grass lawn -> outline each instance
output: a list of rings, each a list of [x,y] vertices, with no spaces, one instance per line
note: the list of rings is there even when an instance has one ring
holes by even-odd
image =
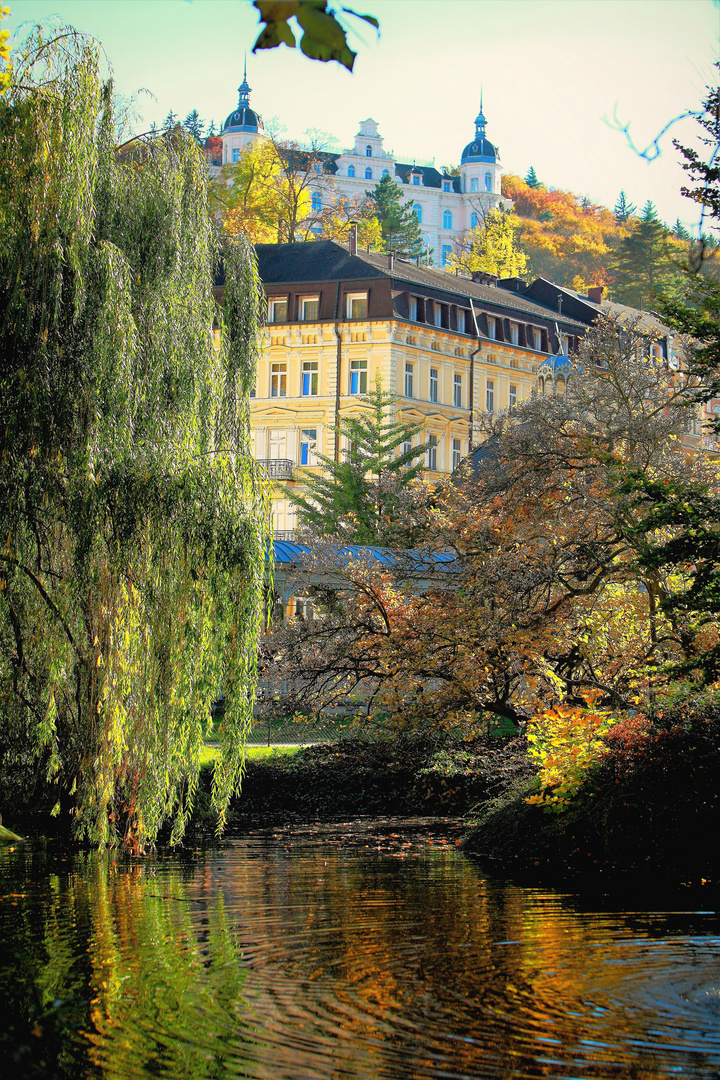
[[[303,747],[282,745],[276,746],[246,746],[246,756],[248,760],[256,760],[282,756],[291,756],[297,753]],[[218,746],[205,745],[201,753],[200,761],[201,767],[209,766],[220,753]]]

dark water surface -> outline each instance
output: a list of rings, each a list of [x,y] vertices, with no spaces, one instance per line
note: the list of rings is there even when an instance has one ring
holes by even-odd
[[[0,849],[0,1077],[205,1078],[325,1078],[608,1077],[720,1077],[720,923],[715,911],[698,910],[698,894],[687,890],[688,909],[660,910],[662,897],[623,911],[607,896],[524,887],[488,877],[456,848],[456,834],[426,821],[422,827],[384,822],[258,831],[207,849],[163,853],[135,862],[35,845]]]

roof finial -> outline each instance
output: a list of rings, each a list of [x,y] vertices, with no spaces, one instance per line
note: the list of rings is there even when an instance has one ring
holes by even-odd
[[[484,139],[485,137],[486,120],[483,111],[483,88],[481,83],[480,98],[480,107],[478,115],[475,120],[476,132],[475,139]]]
[[[239,95],[238,109],[249,108],[249,94],[251,89],[248,84],[247,79],[247,58],[245,53],[244,66],[244,75],[242,83],[238,89]]]

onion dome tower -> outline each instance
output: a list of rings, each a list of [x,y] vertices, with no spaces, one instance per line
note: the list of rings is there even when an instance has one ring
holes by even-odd
[[[264,126],[262,119],[250,106],[249,97],[251,89],[247,80],[247,70],[245,65],[243,81],[238,89],[239,98],[237,108],[226,117],[221,133],[223,148],[223,163],[231,162],[238,159],[240,152],[263,134]]]
[[[501,162],[498,148],[486,138],[486,128],[487,122],[483,112],[482,99],[481,94],[480,109],[475,121],[475,136],[472,142],[468,143],[462,151],[460,169],[462,180],[462,188],[464,192],[498,197],[490,200],[495,205],[500,199]]]

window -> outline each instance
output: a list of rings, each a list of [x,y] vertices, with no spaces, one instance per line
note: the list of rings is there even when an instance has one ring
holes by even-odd
[[[241,152],[240,148],[232,148],[232,160],[235,164],[239,161]]]
[[[405,367],[405,396],[411,398],[415,395],[413,393],[414,385],[414,366],[412,363],[406,362]]]
[[[386,169],[384,169],[382,173],[382,177],[389,177],[390,174],[388,170]]]
[[[355,176],[355,166],[353,165],[349,165],[348,170],[348,177],[354,178]]]
[[[479,181],[477,177],[472,177],[470,183],[470,192],[479,192]]]
[[[299,300],[299,321],[303,321],[308,322],[313,321],[317,321],[319,314],[319,296],[314,296],[310,297],[301,297]]]
[[[317,450],[317,429],[301,429],[300,452],[300,465],[314,465],[318,462],[316,456]]]
[[[350,365],[350,394],[365,394],[367,391],[367,360],[351,360]]]
[[[445,307],[436,301],[433,306],[433,310],[434,324],[439,327],[443,326],[443,307]]]
[[[273,429],[268,431],[268,456],[270,460],[287,459],[286,442],[287,431],[280,429]]]
[[[365,156],[368,157],[372,157],[372,149],[371,145],[366,145],[365,152]]]
[[[318,361],[303,361],[302,366],[302,396],[313,396],[318,394]]]
[[[311,200],[312,211],[318,212],[322,210],[322,201],[321,196],[319,192],[313,192]]]
[[[497,340],[497,334],[496,319],[491,316],[487,316],[488,330],[488,336],[492,339]]]
[[[479,217],[477,212],[472,212],[470,219],[470,224],[472,229],[477,228],[479,223]]]
[[[268,299],[268,323],[277,323],[287,321],[287,298],[275,299]]]
[[[452,229],[452,212],[446,209],[443,213],[443,229]]]
[[[457,469],[460,463],[462,457],[461,444],[461,440],[456,438],[452,439],[452,466],[453,470]]]
[[[454,373],[453,392],[453,402],[455,407],[462,408],[462,375],[458,373]]]
[[[371,180],[372,178],[372,169],[369,167],[365,169],[365,179],[367,180]]]
[[[450,255],[452,250],[452,245],[442,245],[441,254],[441,265],[445,266]]]
[[[443,180],[443,191],[446,192],[450,192],[452,188],[451,187],[451,181],[447,180]]]
[[[486,387],[486,412],[494,412],[494,382],[491,380],[487,380]]]
[[[519,345],[519,324],[511,322],[510,325],[510,340],[512,344]]]
[[[432,471],[437,471],[437,451],[438,439],[435,435],[430,435],[428,441],[429,444],[427,452],[427,468]]]
[[[420,204],[414,202],[413,207],[413,211],[417,218],[418,223],[422,223],[422,208]]]
[[[412,177],[412,182],[414,186],[419,186],[420,184],[420,175],[418,174],[413,174]]]
[[[535,332],[534,327],[528,326],[526,328],[526,343],[528,348],[532,349],[536,349]]]
[[[432,367],[430,370],[429,395],[429,400],[434,403],[438,403],[438,389],[439,385],[438,370]]]
[[[362,293],[355,293],[347,294],[346,303],[347,319],[363,319],[367,318],[368,308],[368,295],[366,291]]]
[[[485,173],[485,190],[489,192],[492,191],[492,177],[490,172]]]
[[[287,392],[287,363],[271,363],[271,397],[277,397],[286,396]]]
[[[401,455],[409,454],[412,450],[413,446],[412,441],[409,439],[402,443],[401,450]]]
[[[409,296],[409,318],[413,321],[418,321],[418,299],[414,296]]]
[[[514,408],[517,404],[517,388],[515,384],[510,384],[509,389],[509,407]]]

